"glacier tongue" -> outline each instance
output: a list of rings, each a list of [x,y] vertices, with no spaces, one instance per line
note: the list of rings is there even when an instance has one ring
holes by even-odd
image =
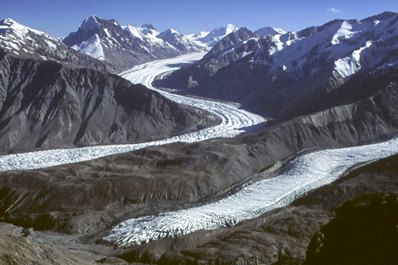
[[[389,156],[398,153],[398,138],[381,143],[347,148],[323,150],[299,156],[286,164],[283,168],[280,175],[270,178],[263,174],[263,179],[253,183],[249,183],[236,193],[218,201],[200,206],[172,212],[166,212],[158,215],[146,216],[125,221],[113,227],[109,235],[103,239],[123,247],[137,245],[148,241],[184,235],[200,230],[208,230],[231,226],[243,221],[255,218],[273,209],[288,205],[296,198],[310,190],[332,182],[337,179],[352,166]]]

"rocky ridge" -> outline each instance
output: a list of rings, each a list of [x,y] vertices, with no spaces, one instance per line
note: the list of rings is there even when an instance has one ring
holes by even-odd
[[[11,56],[4,51],[0,50],[0,68],[3,73],[0,77],[0,139],[2,152],[67,147],[87,145],[121,143],[133,143],[163,138],[199,129],[216,122],[210,120],[202,110],[195,109],[180,105],[165,98],[158,93],[147,89],[140,85],[134,85],[118,76],[85,68],[70,68],[54,61],[44,61],[32,59],[23,59]]]

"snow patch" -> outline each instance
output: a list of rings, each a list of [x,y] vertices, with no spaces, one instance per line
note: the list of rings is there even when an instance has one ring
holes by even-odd
[[[143,40],[143,36],[140,30],[133,26],[129,25],[124,28],[128,32],[133,36],[140,39],[141,40]]]
[[[333,36],[331,41],[332,45],[336,45],[340,43],[343,40],[348,39],[354,35],[354,34],[352,31],[351,33],[352,25],[346,21],[344,21],[341,26]]]
[[[45,40],[45,41],[47,45],[51,50],[55,51],[57,50],[57,46],[54,42],[49,40]]]
[[[338,74],[340,77],[345,78],[354,74],[360,70],[361,68],[360,60],[361,60],[361,52],[372,45],[372,41],[367,41],[365,45],[356,50],[354,50],[350,56],[335,61],[335,65],[334,69]]]
[[[94,34],[89,40],[83,42],[77,47],[72,47],[75,49],[92,57],[101,60],[105,60],[105,57],[103,49],[100,38],[99,38],[98,34]]]

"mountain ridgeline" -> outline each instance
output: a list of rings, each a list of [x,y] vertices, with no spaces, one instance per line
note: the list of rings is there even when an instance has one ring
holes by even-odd
[[[95,69],[101,71],[114,72],[115,70],[111,62],[98,60],[86,54],[77,51],[57,40],[40,31],[25,26],[11,19],[8,18],[0,21],[0,47],[11,54],[15,57],[36,59],[41,60],[51,60],[56,61],[70,67],[79,67]]]
[[[160,33],[151,24],[145,24],[140,27],[135,27],[130,25],[124,26],[119,25],[117,21],[113,19],[106,20],[96,16],[91,16],[83,21],[76,32],[72,32],[62,40],[67,45],[74,48],[78,51],[89,55],[99,60],[111,62],[117,70],[124,70],[138,64],[153,60],[167,58],[187,53],[205,51],[206,48],[191,40],[175,30],[170,29]]]
[[[285,119],[347,103],[368,95],[370,91],[362,88],[350,89],[343,85],[350,80],[369,73],[369,78],[374,78],[390,67],[396,70],[398,59],[398,13],[386,12],[381,14],[361,20],[334,20],[318,27],[310,27],[297,32],[285,32],[278,30],[270,30],[263,36],[243,28],[228,35],[214,46],[202,60],[173,72],[165,79],[157,81],[157,85],[182,89],[181,93],[208,97],[241,103],[244,108],[260,114],[278,119]]]

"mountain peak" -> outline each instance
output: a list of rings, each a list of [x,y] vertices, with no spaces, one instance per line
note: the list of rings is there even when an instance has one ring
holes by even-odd
[[[146,23],[142,25],[141,28],[144,28],[154,30],[156,31],[157,30],[153,25],[149,23]]]
[[[10,18],[6,18],[0,21],[0,33],[3,33],[6,29],[10,29],[14,31],[14,32],[18,32],[20,34],[24,35],[28,33],[28,31],[30,31],[36,34],[42,35],[46,35],[47,36],[46,34],[40,31],[33,29],[21,24],[14,20]]]
[[[255,31],[256,34],[260,36],[264,36],[269,35],[273,36],[287,33],[282,29],[278,28],[277,28],[270,26],[266,26],[268,27],[263,27]]]
[[[227,24],[221,27],[216,28],[210,32],[208,36],[212,36],[216,37],[217,36],[224,35],[224,36],[229,34],[233,32],[238,30],[239,28],[232,24]]]
[[[91,16],[87,18],[80,24],[79,29],[84,29],[88,31],[92,31],[98,29],[100,26],[100,22],[98,21],[102,20],[102,19],[94,15]]]
[[[101,28],[103,27],[112,26],[120,27],[120,26],[115,19],[104,19],[98,16],[94,15],[91,16],[83,20],[79,27],[80,30],[89,31],[96,31]]]
[[[239,28],[235,26],[232,24],[227,24],[221,27],[218,27],[214,29],[209,33],[203,37],[197,39],[197,41],[199,41],[206,44],[210,47],[212,47],[220,40],[231,33],[237,31]]]
[[[196,43],[197,42],[192,41],[186,36],[180,33],[174,29],[168,29],[157,35],[157,37],[163,40],[176,48],[176,49],[181,51],[185,53],[190,52],[194,52],[203,51],[205,48]]]
[[[230,24],[226,24],[224,27],[228,32],[228,30],[231,31],[235,31],[239,29],[239,28],[234,25],[229,23]]]
[[[0,21],[1,26],[2,25],[9,25],[9,26],[15,23],[17,23],[16,21],[10,18],[6,18]]]
[[[180,33],[176,30],[172,28],[168,29],[167,29],[161,33],[159,33],[163,35],[168,34],[178,34]]]

